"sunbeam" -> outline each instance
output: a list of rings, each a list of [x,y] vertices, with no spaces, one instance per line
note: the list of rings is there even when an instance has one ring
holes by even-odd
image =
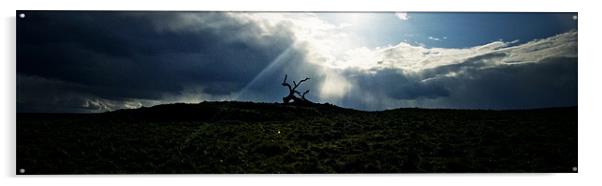
[[[240,100],[241,96],[242,96],[246,95],[247,91],[251,87],[267,73],[269,72],[277,66],[283,63],[288,56],[290,56],[291,51],[294,47],[293,48],[293,44],[286,49],[282,52],[265,68],[259,73],[243,88],[234,96],[234,100]]]

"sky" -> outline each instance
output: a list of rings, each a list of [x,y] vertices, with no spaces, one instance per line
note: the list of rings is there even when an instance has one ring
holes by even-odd
[[[465,12],[256,12],[168,12],[64,11],[17,11],[17,112],[102,112],[172,103],[196,103],[204,101],[234,101],[281,102],[289,90],[280,85],[287,74],[289,81],[311,77],[298,88],[302,91],[311,90],[305,97],[314,102],[335,104],[342,107],[373,111],[408,107],[474,109],[518,109],[569,106],[577,106],[577,13],[487,13]]]

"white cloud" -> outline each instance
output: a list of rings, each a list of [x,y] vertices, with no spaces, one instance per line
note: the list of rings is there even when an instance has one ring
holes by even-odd
[[[345,23],[347,22],[339,24],[339,26],[337,27],[341,28],[345,28],[353,26],[351,23]]]
[[[306,61],[313,63],[321,63],[334,60],[332,56],[337,56],[358,45],[358,41],[351,36],[349,32],[344,29],[350,26],[349,22],[338,25],[331,24],[321,19],[315,13],[251,13],[247,14],[233,14],[233,16],[237,16],[243,19],[247,19],[261,25],[265,33],[263,34],[270,34],[284,28],[277,25],[287,25],[284,27],[293,33],[293,37],[298,47],[302,47],[307,49],[309,59]]]
[[[442,39],[434,37],[430,36],[427,38],[430,40],[439,41]]]
[[[408,14],[405,12],[398,12],[394,14],[400,19],[400,20],[405,21],[409,19]]]
[[[524,62],[532,62],[539,61],[548,57],[558,57],[563,56],[572,57],[576,57],[577,39],[577,31],[572,31],[555,36],[510,47],[511,43],[515,45],[516,41],[509,42],[497,41],[483,45],[467,48],[427,48],[402,42],[397,45],[373,50],[365,48],[351,50],[343,57],[337,59],[342,60],[328,66],[334,67],[367,69],[389,68],[393,68],[408,72],[416,72],[441,66],[460,63],[470,58],[493,53],[505,53],[505,57],[488,62],[494,65],[501,65],[509,63]],[[375,62],[383,61],[379,64]]]
[[[438,37],[430,36],[426,39],[437,41],[445,40],[448,38],[446,36],[442,37]]]
[[[108,100],[98,99],[86,99],[85,101],[82,105],[83,108],[86,108],[94,110],[99,112],[112,111],[113,111],[116,105],[112,103]]]

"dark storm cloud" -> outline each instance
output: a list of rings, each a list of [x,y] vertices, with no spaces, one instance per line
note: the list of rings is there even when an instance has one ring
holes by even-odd
[[[546,58],[537,63],[515,64],[499,66],[495,68],[479,69],[471,69],[456,77],[452,78],[441,78],[434,81],[438,84],[443,84],[448,85],[451,89],[452,94],[448,104],[466,108],[477,108],[481,107],[502,109],[509,108],[533,108],[542,107],[573,106],[577,105],[577,58],[561,57],[556,58]]]
[[[177,95],[187,87],[202,87],[205,93],[213,95],[226,95],[239,90],[264,68],[278,55],[292,44],[290,33],[283,29],[269,35],[259,36],[262,31],[256,24],[249,23],[223,13],[136,12],[132,13],[114,12],[35,12],[27,12],[27,19],[19,19],[17,26],[18,36],[17,56],[18,90],[20,101],[18,105],[20,110],[36,110],[31,105],[52,105],[52,101],[37,98],[50,98],[50,94],[35,94],[45,90],[69,92],[77,97],[93,96],[104,99],[119,100],[132,98],[139,99],[160,99],[166,94]],[[43,89],[39,86],[33,86],[39,81],[34,80],[63,82],[74,86],[48,86]]]
[[[517,109],[547,107],[572,106],[577,105],[577,58],[565,57],[555,57],[544,59],[536,63],[507,64],[488,68],[481,68],[485,65],[474,58],[470,58],[463,63],[443,66],[428,70],[418,75],[412,74],[406,74],[395,69],[383,69],[373,73],[347,72],[349,77],[353,77],[354,87],[346,97],[341,104],[349,107],[362,108],[369,110],[379,110],[388,108],[407,107],[458,108]],[[479,59],[493,59],[503,55],[495,55],[480,56]],[[446,76],[451,72],[457,73],[453,76]]]
[[[18,94],[17,99],[17,112],[60,112],[64,111],[69,112],[84,112],[85,109],[82,106],[86,98],[75,90],[81,89],[81,86],[74,84],[67,83],[59,81],[54,81],[42,78],[25,76],[17,76],[17,90]],[[56,107],[60,104],[60,108]],[[56,108],[58,109],[51,109]]]
[[[450,95],[444,86],[434,84],[430,82],[422,82],[420,78],[409,76],[399,72],[399,70],[389,68],[380,70],[373,74],[367,74],[363,75],[359,74],[353,75],[358,78],[356,80],[358,86],[366,90],[380,90],[387,97],[404,100],[424,98],[433,98]]]

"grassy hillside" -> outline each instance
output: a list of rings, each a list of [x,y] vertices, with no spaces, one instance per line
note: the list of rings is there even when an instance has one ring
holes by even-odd
[[[423,172],[572,172],[572,168],[577,166],[577,107],[530,110],[500,111],[465,110],[398,109],[380,112],[364,112],[327,105],[300,106],[260,103],[224,102],[205,102],[198,104],[175,104],[97,114],[17,114],[17,169],[25,169],[25,174],[98,174],[121,173],[400,173]]]

